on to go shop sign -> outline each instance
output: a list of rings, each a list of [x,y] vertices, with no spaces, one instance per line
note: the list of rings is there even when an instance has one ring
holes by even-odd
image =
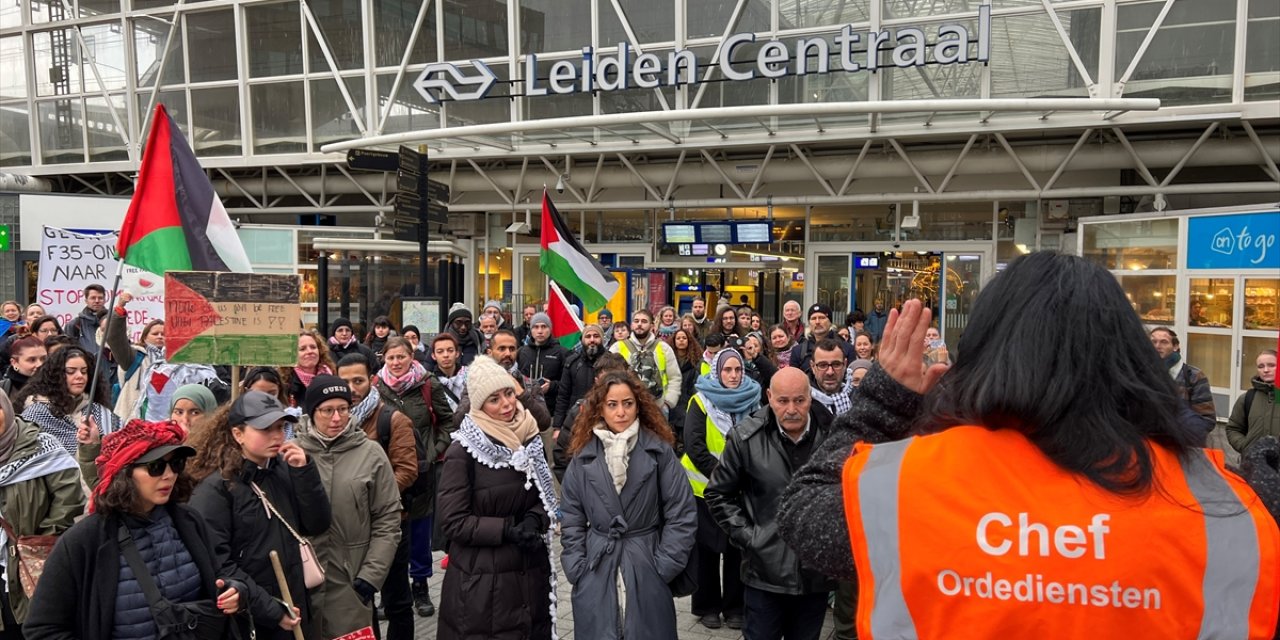
[[[842,72],[876,71],[880,69],[987,62],[990,56],[991,15],[988,4],[978,7],[976,35],[965,24],[951,23],[936,26],[929,32],[914,26],[891,27],[880,31],[857,32],[848,24],[831,36],[797,37],[791,46],[775,39],[760,43],[753,56],[741,56],[740,48],[757,43],[758,37],[752,33],[738,33],[725,38],[709,65],[716,66],[724,78],[733,81]],[[523,65],[522,94],[529,97],[697,84],[700,80],[696,55],[690,49],[675,49],[662,56],[652,53],[638,53],[626,42],[618,44],[616,53],[602,54],[589,45],[583,48],[580,60],[561,60],[552,64],[545,78],[538,77],[538,55],[528,54]],[[428,102],[437,103],[446,100],[476,100],[485,98],[499,78],[491,68],[480,60],[431,63],[416,78],[413,86]],[[971,44],[977,44],[971,57]]]
[[[1265,269],[1275,271],[1280,267],[1280,211],[1255,213],[1188,217],[1188,240],[1186,266],[1190,269]]]

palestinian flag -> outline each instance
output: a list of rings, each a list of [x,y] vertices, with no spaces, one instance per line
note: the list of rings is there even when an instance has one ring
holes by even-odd
[[[544,190],[542,205],[541,252],[539,261],[540,269],[553,281],[559,284],[582,300],[587,311],[599,311],[614,296],[620,286],[615,276],[586,251],[573,235]]]
[[[572,349],[581,339],[583,325],[580,319],[574,314],[566,297],[563,292],[555,282],[550,282],[549,287],[549,293],[547,307],[547,313],[551,320],[552,332],[554,337],[567,349]]]
[[[219,271],[251,272],[249,261],[231,220],[181,132],[161,103],[154,113],[133,197],[122,226],[117,248],[120,259],[126,263],[159,275],[169,271]]]

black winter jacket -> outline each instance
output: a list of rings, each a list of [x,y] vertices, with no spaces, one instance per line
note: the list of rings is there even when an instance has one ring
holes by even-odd
[[[531,344],[520,347],[517,356],[517,366],[522,375],[531,380],[542,378],[549,382],[549,389],[543,394],[548,410],[555,409],[564,365],[570,353],[554,338],[549,338],[544,344]]]
[[[271,550],[279,552],[291,594],[304,619],[311,619],[303,576],[299,546],[295,539],[273,514],[269,519],[265,507],[248,483],[253,482],[261,488],[276,509],[302,536],[316,536],[328,530],[331,520],[330,504],[314,462],[310,458],[305,466],[299,468],[289,467],[280,457],[270,461],[264,470],[246,459],[239,475],[229,481],[216,473],[204,479],[194,491],[189,506],[202,515],[209,529],[211,547],[218,562],[233,564],[248,574],[256,585],[241,604],[252,613],[260,635],[266,630],[278,630],[278,623],[284,612],[283,607],[271,599],[282,596],[269,556]],[[247,637],[247,622],[241,627]]]
[[[48,558],[23,629],[25,640],[112,640],[118,582],[123,561],[118,540],[120,517],[91,514],[64,533]],[[209,531],[200,515],[186,506],[170,504],[165,506],[185,546],[199,570],[203,597],[212,600],[217,598],[216,580],[220,578],[245,584],[251,582],[245,573],[233,565],[219,566],[211,547]]]
[[[572,429],[572,423],[566,424],[566,418],[570,408],[590,390],[594,383],[594,358],[589,358],[584,351],[572,351],[567,357],[561,372],[554,406],[548,398],[548,409],[554,409],[552,425],[555,430],[566,426]],[[600,353],[606,351],[602,346]]]
[[[351,354],[358,354],[364,356],[368,362],[371,372],[377,371],[381,365],[374,352],[370,347],[363,344],[358,341],[353,341],[349,344],[340,346],[334,345],[331,341],[328,345],[331,357],[335,365],[345,356]]]
[[[798,367],[806,373],[810,373],[812,360],[817,343],[811,335],[807,335],[793,347],[790,358],[790,366]],[[851,362],[858,357],[852,345],[840,338],[833,329],[828,335],[839,344],[847,363]]]
[[[780,536],[777,520],[783,494],[798,468],[784,450],[783,437],[771,408],[766,405],[736,425],[726,438],[726,447],[705,491],[707,506],[720,527],[725,530],[731,543],[742,550],[742,579],[744,584],[764,591],[794,595],[818,593],[833,590],[834,582],[817,572],[803,567],[798,556]],[[832,415],[817,403],[812,403],[809,412],[810,424],[805,439],[812,439],[811,452],[821,450],[831,430]]]

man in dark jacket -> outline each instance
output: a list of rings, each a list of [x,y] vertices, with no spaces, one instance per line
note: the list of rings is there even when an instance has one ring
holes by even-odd
[[[537,313],[537,309],[535,305],[530,304],[525,306],[522,311],[523,319],[523,323],[514,329],[517,336],[518,343],[523,346],[529,344],[531,340],[531,323],[533,316]]]
[[[847,370],[848,363],[838,340],[828,338],[817,345],[811,363],[811,396],[834,416],[842,415],[851,409],[855,388]]]
[[[569,409],[588,392],[594,383],[595,364],[599,356],[606,351],[603,346],[603,332],[597,324],[587,324],[582,331],[581,348],[569,354],[562,371],[552,419],[552,426],[558,439],[560,429],[564,427]]]
[[[446,321],[447,329],[458,339],[459,364],[464,367],[470,364],[478,354],[484,350],[484,340],[480,333],[473,327],[473,315],[470,309],[458,302],[451,309]]]
[[[552,337],[551,321],[547,313],[537,313],[532,316],[529,343],[519,348],[517,359],[517,365],[520,372],[543,396],[549,410],[555,408],[565,362],[570,352]]]
[[[1216,409],[1208,378],[1201,369],[1183,361],[1178,336],[1172,329],[1165,327],[1158,327],[1150,331],[1149,336],[1153,345],[1176,383],[1180,395],[1189,410],[1184,413],[1188,421],[1204,431],[1206,438],[1216,425]]]
[[[527,385],[516,364],[517,347],[515,333],[507,329],[502,329],[495,334],[489,349],[486,353],[512,374],[517,383],[518,398],[524,408],[530,412],[543,436],[545,448],[549,453],[551,449],[549,441],[551,416],[544,399],[539,392]],[[469,394],[464,391],[453,414],[452,420],[454,429],[460,428],[464,418],[471,408]]]
[[[810,364],[818,344],[828,338],[836,339],[847,363],[857,357],[852,345],[839,339],[837,332],[833,331],[831,322],[832,310],[828,305],[814,304],[809,308],[808,317],[809,333],[794,346],[790,359],[790,366],[800,368],[806,373],[810,373]]]
[[[105,288],[98,284],[90,284],[85,288],[83,293],[86,304],[78,316],[70,321],[65,329],[66,334],[76,341],[80,348],[95,357],[99,355],[99,346],[97,340],[97,332],[107,314]]]
[[[328,342],[331,358],[335,363],[340,362],[347,354],[358,354],[369,360],[370,370],[375,372],[380,366],[372,349],[360,342],[354,333],[352,323],[346,318],[338,318],[330,327],[330,337]]]
[[[781,498],[794,473],[822,446],[830,432],[832,415],[811,400],[807,378],[800,370],[787,366],[772,378],[768,394],[769,403],[738,424],[727,436],[725,449],[705,491],[708,507],[733,544],[743,550],[742,574],[746,621],[744,636],[748,640],[818,640],[825,617],[828,594],[835,584],[823,575],[802,567],[797,556],[779,535],[775,520]]]

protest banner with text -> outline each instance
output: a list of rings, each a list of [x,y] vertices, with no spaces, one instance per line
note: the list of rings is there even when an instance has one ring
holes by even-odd
[[[232,365],[288,366],[296,364],[298,336],[301,325],[300,276],[227,272],[171,272],[165,275],[165,307],[169,320],[166,324],[166,348],[168,362]]]
[[[35,302],[39,304],[64,327],[86,307],[83,293],[86,286],[94,283],[109,289],[117,269],[116,250],[117,232],[98,234],[86,234],[47,226],[42,229],[42,238],[37,287]],[[142,329],[149,321],[164,318],[164,301],[159,276],[126,265],[123,275],[120,290],[130,292],[135,298],[127,307],[127,318],[131,340],[136,342]],[[107,292],[109,306],[119,291]]]

